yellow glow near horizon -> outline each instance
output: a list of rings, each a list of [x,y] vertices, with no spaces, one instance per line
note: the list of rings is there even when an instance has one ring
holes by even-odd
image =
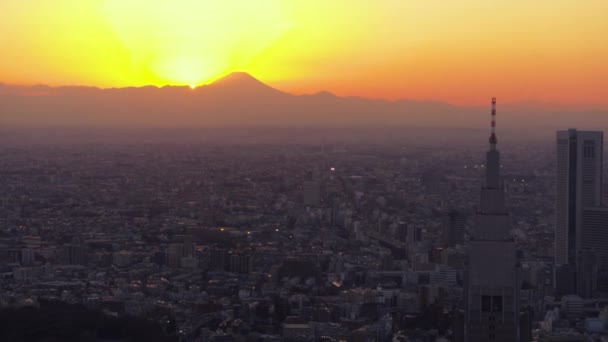
[[[289,27],[289,23],[281,6],[279,0],[259,0],[253,1],[217,0],[106,0],[104,8],[104,13],[110,27],[120,41],[129,51],[133,67],[138,72],[150,72],[159,78],[170,83],[187,84],[191,85],[209,81],[232,70],[242,68],[256,55],[283,35]]]
[[[282,90],[297,93],[308,93],[326,90],[337,94],[382,98],[432,99],[459,104],[484,104],[490,96],[499,96],[503,102],[534,100],[549,102],[592,104],[608,107],[608,44],[604,44],[608,30],[608,0],[538,0],[534,1],[488,0],[445,1],[441,0],[81,0],[1,0],[0,45],[0,82],[21,84],[90,85],[105,87],[156,85],[202,85],[232,71],[245,71]]]

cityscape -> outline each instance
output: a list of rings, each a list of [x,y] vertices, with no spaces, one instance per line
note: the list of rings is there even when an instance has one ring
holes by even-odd
[[[608,123],[608,1],[393,0],[1,0],[0,9],[0,342],[608,342],[608,170],[604,138]]]
[[[603,132],[566,129],[555,133],[556,139],[533,147],[528,144],[505,143],[510,149],[500,149],[496,124],[496,100],[492,98],[488,144],[414,147],[386,144],[258,144],[236,145],[179,143],[82,145],[56,143],[47,146],[19,144],[7,145],[1,150],[2,288],[0,303],[8,321],[35,308],[47,315],[100,315],[113,323],[56,328],[52,322],[41,323],[39,330],[4,333],[3,337],[28,340],[47,333],[59,340],[97,338],[110,341],[128,336],[136,340],[205,341],[606,341],[608,321],[608,209],[602,207],[607,193],[603,184]]]

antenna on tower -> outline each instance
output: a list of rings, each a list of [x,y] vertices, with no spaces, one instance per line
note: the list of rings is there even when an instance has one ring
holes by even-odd
[[[494,96],[492,99],[491,120],[491,135],[489,141],[491,146],[491,150],[495,150],[497,142],[496,133],[495,128],[496,130],[496,99]]]

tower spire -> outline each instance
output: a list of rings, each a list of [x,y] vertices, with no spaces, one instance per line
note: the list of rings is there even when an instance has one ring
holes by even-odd
[[[495,150],[496,148],[497,141],[496,134],[496,99],[494,96],[492,99],[491,120],[491,133],[489,141],[490,142],[491,150]]]
[[[514,341],[523,341],[519,333],[524,330],[520,323],[520,301],[521,277],[518,254],[511,232],[511,219],[505,203],[505,193],[500,174],[500,153],[497,148],[495,109],[496,99],[492,97],[492,120],[490,140],[490,148],[486,153],[486,184],[482,186],[479,207],[474,224],[469,231],[469,238],[467,249],[467,270],[463,287],[465,294],[465,335],[463,341],[487,341],[491,340]],[[501,335],[495,335],[499,330]]]
[[[490,149],[487,153],[486,158],[486,187],[489,188],[499,189],[501,187],[500,182],[500,155],[498,150],[496,146],[497,142],[496,131],[496,99],[494,96],[492,99],[491,122],[491,133],[489,141],[490,143]]]

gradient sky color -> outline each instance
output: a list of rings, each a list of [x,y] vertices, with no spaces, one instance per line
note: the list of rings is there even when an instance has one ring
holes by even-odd
[[[263,81],[282,90],[297,93],[308,93],[326,90],[337,94],[393,99],[402,98],[444,101],[457,104],[484,104],[490,96],[499,96],[503,102],[539,101],[544,103],[577,104],[608,108],[608,0],[546,0],[524,1],[500,0],[282,0],[2,0],[0,4],[0,47],[0,82],[13,84],[88,85],[111,87],[176,84],[195,85],[205,84],[231,71],[246,71]]]

